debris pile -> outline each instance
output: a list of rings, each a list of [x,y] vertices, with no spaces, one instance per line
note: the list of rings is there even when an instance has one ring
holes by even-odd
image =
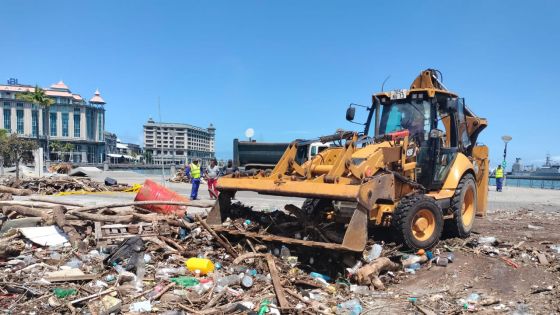
[[[73,168],[71,163],[59,163],[55,164],[51,164],[48,169],[48,171],[51,173],[64,174],[69,174],[72,169]]]
[[[0,192],[11,192],[10,188],[14,188],[23,191],[27,191],[27,193],[20,193],[24,195],[28,195],[32,193],[46,195],[51,195],[66,192],[79,192],[77,191],[90,192],[117,191],[124,191],[133,187],[126,184],[118,184],[110,186],[95,181],[89,178],[83,177],[57,176],[51,177],[19,179],[19,184],[14,177],[4,177],[0,178],[0,188]]]
[[[182,167],[177,168],[176,173],[173,175],[172,173],[172,177],[168,179],[169,182],[176,183],[190,183],[190,178],[186,175],[185,171],[186,167],[184,166],[180,166]]]
[[[518,272],[524,268],[542,268],[558,277],[560,262],[560,242],[543,244],[537,249],[530,241],[510,243],[488,234],[474,235],[467,239],[448,238],[432,249],[409,252],[392,242],[370,241],[364,253],[352,253],[285,244],[281,242],[263,242],[249,237],[229,236],[205,222],[204,215],[188,212],[183,216],[154,213],[139,207],[151,203],[147,201],[85,207],[79,204],[43,200],[34,202],[2,201],[3,213],[0,244],[0,305],[9,312],[116,314],[120,313],[197,314],[285,314],[289,313],[356,314],[378,312],[435,314],[468,311],[503,312],[530,311],[527,300],[507,300],[492,288],[482,290],[476,286],[477,278],[465,280],[460,277],[468,262],[488,260],[503,272]],[[223,228],[262,233],[261,224],[269,226],[285,224],[292,234],[296,232],[293,216],[281,211],[274,211],[260,219],[239,204],[231,218],[225,222]],[[558,284],[544,282],[528,289],[531,297],[552,300],[558,295]],[[303,238],[325,237],[325,227],[318,227],[320,234],[313,229],[299,230]],[[189,201],[190,206],[209,207],[208,201]],[[547,303],[547,310],[554,312],[559,304]],[[408,286],[420,282],[423,287],[419,290]],[[478,262],[473,267],[480,270]]]

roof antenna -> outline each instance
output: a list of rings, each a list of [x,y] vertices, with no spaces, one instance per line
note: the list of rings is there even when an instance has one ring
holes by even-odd
[[[381,91],[382,93],[384,90],[384,86],[387,81],[388,81],[391,76],[392,75],[388,75],[385,79],[382,84]]]

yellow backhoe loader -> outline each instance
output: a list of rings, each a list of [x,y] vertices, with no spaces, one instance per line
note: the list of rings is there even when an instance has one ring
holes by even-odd
[[[333,144],[307,162],[298,157],[298,148],[305,144],[301,141],[292,142],[272,171],[253,173],[244,176],[239,173],[220,178],[218,183],[219,197],[207,219],[217,230],[263,240],[341,250],[363,251],[371,230],[377,226],[390,228],[399,242],[412,249],[429,248],[438,243],[444,228],[460,237],[467,237],[471,232],[476,215],[482,216],[486,213],[488,176],[488,147],[476,144],[478,135],[487,125],[486,119],[477,117],[466,105],[465,100],[442,85],[440,71],[428,69],[421,72],[408,89],[373,94],[371,106],[367,107],[367,118],[363,132],[340,131],[333,135],[322,137],[317,140]],[[301,207],[286,205],[286,210],[292,213],[297,222],[320,225],[323,229],[316,240],[300,235],[292,236],[284,224],[278,234],[273,234],[274,220],[269,223],[266,231],[245,231],[223,227],[222,222],[233,213],[235,206],[232,201],[237,191],[251,191],[269,195],[307,198]],[[351,104],[346,113],[346,119],[353,122],[357,107]],[[328,229],[342,231],[343,235],[336,243]],[[371,127],[375,133],[369,136]]]

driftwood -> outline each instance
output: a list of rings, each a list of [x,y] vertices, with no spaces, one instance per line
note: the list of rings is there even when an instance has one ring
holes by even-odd
[[[0,258],[3,258],[13,256],[19,256],[20,252],[24,250],[25,244],[22,240],[18,240],[19,232],[12,232],[12,236],[5,237],[0,239]]]
[[[259,253],[248,253],[241,255],[233,260],[233,264],[236,265],[242,262],[243,260],[252,258],[261,257],[266,257],[267,254]]]
[[[399,269],[399,264],[392,262],[389,258],[385,257],[381,257],[376,259],[371,263],[367,265],[360,268],[356,273],[357,280],[359,284],[364,285],[373,285],[377,289],[384,289],[384,285],[378,276],[383,271],[395,271]]]
[[[142,201],[121,203],[83,207],[71,210],[67,213],[72,214],[79,212],[87,212],[101,209],[106,208],[116,208],[132,206],[153,205],[168,205],[189,206],[205,208],[213,207],[214,203],[215,202],[211,202],[195,200],[193,201],[184,202],[164,201]]]
[[[53,204],[60,205],[76,207],[83,207],[85,206],[79,203],[70,202],[66,201],[54,200],[46,198],[38,197],[32,197],[28,200]]]
[[[237,252],[232,248],[230,244],[229,244],[220,237],[205,221],[203,221],[201,217],[197,214],[195,217],[198,222],[213,236],[216,240],[229,254],[235,258],[238,256]]]
[[[274,260],[273,255],[267,254],[266,258],[273,285],[280,308],[284,309],[289,308],[290,305],[286,298],[278,273]]]
[[[66,209],[62,206],[58,206],[53,209],[53,218],[55,223],[68,235],[70,243],[73,248],[81,248],[80,244],[82,243],[82,237],[76,230],[72,225],[70,225],[65,215]]]
[[[46,211],[42,209],[36,209],[20,206],[3,206],[3,211],[4,215],[8,215],[11,212],[15,212],[21,215],[29,217],[40,217],[44,221],[46,225],[50,225],[54,223],[53,216],[51,211]]]
[[[19,200],[2,200],[4,201],[0,201],[0,206],[22,206],[32,208],[52,209],[56,205],[39,202],[27,201]]]
[[[31,190],[27,189],[22,189],[14,188],[6,186],[0,185],[0,193],[9,193],[13,195],[20,196],[24,196],[31,195],[33,192]]]
[[[133,220],[133,215],[106,215],[90,213],[80,212],[75,212],[69,211],[68,214],[72,213],[71,214],[79,218],[87,220],[103,222],[122,223],[131,223]]]

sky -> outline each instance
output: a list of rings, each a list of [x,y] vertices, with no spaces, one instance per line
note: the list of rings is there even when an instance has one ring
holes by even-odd
[[[513,139],[508,146],[508,166],[519,156],[527,164],[541,165],[547,153],[560,160],[560,149],[554,142],[560,134],[560,108],[557,95],[560,71],[560,1],[162,1],[7,1],[2,3],[3,38],[0,53],[0,81],[18,77],[19,83],[47,86],[62,80],[75,92],[89,99],[97,87],[106,101],[106,128],[125,142],[142,143],[142,125],[151,117],[159,121],[158,98],[161,106],[161,120],[207,127],[211,122],[216,128],[216,153],[219,158],[231,158],[233,138],[243,138],[246,128],[254,128],[256,141],[290,141],[297,138],[310,138],[332,133],[338,128],[355,129],[360,127],[345,121],[345,109],[351,103],[370,105],[372,94],[380,91],[382,82],[388,77],[384,90],[407,88],[419,72],[427,68],[439,69],[443,74],[443,83],[451,90],[461,95],[475,114],[488,119],[489,126],[478,139],[489,147],[493,167],[502,160],[503,148],[502,135],[511,135]]]

